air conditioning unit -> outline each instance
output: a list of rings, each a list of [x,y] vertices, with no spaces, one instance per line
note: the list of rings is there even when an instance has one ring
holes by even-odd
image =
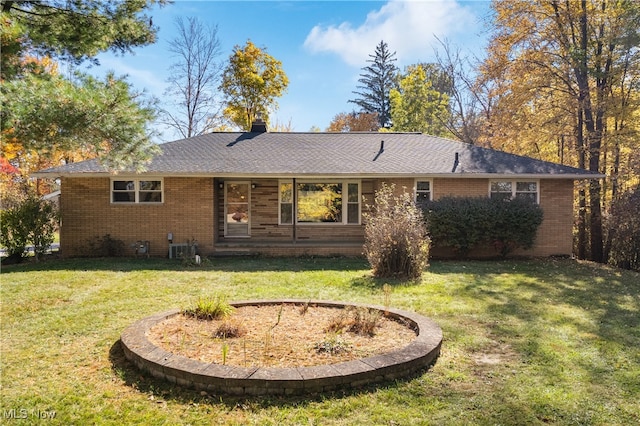
[[[188,255],[189,251],[189,245],[186,243],[182,243],[178,244],[169,244],[169,258],[172,259],[177,259],[185,256]]]

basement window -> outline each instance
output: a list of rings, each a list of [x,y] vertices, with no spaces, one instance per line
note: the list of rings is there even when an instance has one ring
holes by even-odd
[[[155,204],[163,202],[163,181],[155,179],[131,179],[127,180],[111,180],[111,202],[118,204]]]

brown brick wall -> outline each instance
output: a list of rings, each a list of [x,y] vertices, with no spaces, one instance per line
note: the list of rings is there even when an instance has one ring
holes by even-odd
[[[433,190],[432,197],[436,200],[445,196],[468,197],[487,197],[489,193],[489,179],[455,179],[437,178],[433,180]]]
[[[538,256],[565,255],[571,255],[573,247],[572,241],[573,223],[573,180],[540,180],[540,204],[544,213],[544,219],[542,224],[539,228],[535,246],[532,250]]]
[[[150,240],[151,254],[155,256],[166,256],[168,252],[167,232],[172,232],[176,243],[185,242],[192,237],[198,240],[199,247],[204,253],[213,251],[213,186],[211,178],[164,178],[164,203],[157,205],[134,204],[130,205],[110,204],[110,178],[64,178],[62,182],[61,204],[62,214],[61,243],[63,256],[80,256],[91,255],[87,250],[89,241],[108,234],[112,237],[125,242],[125,254],[134,254],[134,249],[130,246],[138,240]]]
[[[209,178],[164,178],[164,203],[160,205],[118,205],[110,203],[110,178],[63,178],[61,199],[62,217],[61,243],[63,256],[89,255],[86,249],[89,241],[108,234],[124,242],[127,254],[134,255],[132,244],[139,240],[149,240],[153,256],[166,256],[168,249],[167,233],[172,231],[175,243],[185,242],[192,237],[196,239],[203,255],[214,253],[216,242],[222,243],[238,240],[224,239],[223,191],[219,189],[220,181]],[[359,254],[362,250],[352,244],[363,241],[363,226],[296,225],[296,239],[306,245],[299,247],[287,247],[286,243],[293,241],[293,225],[277,225],[278,213],[277,179],[260,179],[251,181],[256,186],[251,193],[251,239],[244,239],[243,243],[256,243],[275,242],[272,248],[262,244],[259,251],[270,254]],[[519,253],[532,256],[569,255],[572,251],[572,224],[573,182],[569,180],[540,180],[541,205],[545,215],[534,249]],[[435,178],[433,182],[433,195],[436,199],[446,195],[467,196],[488,196],[488,179],[453,179]],[[379,179],[364,179],[362,183],[362,194],[365,198],[362,209],[373,202],[374,192],[383,182]],[[414,179],[391,179],[399,193],[403,187],[410,191],[414,185]],[[317,247],[309,246],[314,240],[322,244]],[[348,243],[342,246],[328,242]]]
[[[518,250],[515,255],[537,256],[568,255],[572,254],[573,199],[573,181],[568,179],[562,180],[539,180],[540,204],[544,213],[544,220],[538,231],[536,242],[533,248],[529,250]],[[456,179],[436,178],[433,185],[433,198],[437,199],[446,196],[488,196],[489,190],[489,179]],[[471,252],[470,256],[490,256],[495,255],[493,251]],[[445,256],[450,253],[442,251],[441,255]]]

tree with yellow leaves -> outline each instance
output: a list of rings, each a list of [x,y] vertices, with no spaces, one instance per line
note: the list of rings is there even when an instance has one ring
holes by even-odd
[[[640,41],[640,2],[626,0],[613,2],[602,0],[559,1],[495,0],[492,4],[494,11],[494,29],[486,59],[481,69],[483,84],[491,87],[490,102],[493,106],[486,133],[494,148],[561,162],[612,176],[603,181],[593,179],[579,190],[578,257],[604,261],[602,215],[610,203],[614,186],[637,184],[640,171],[629,167],[632,163],[623,159],[625,155],[637,150],[638,133],[637,116],[639,109],[638,81],[640,77],[640,52],[637,47]]]
[[[266,53],[266,48],[259,48],[248,39],[244,47],[235,46],[224,71],[220,88],[225,96],[226,107],[224,111],[225,117],[241,129],[249,130],[257,115],[261,114],[264,121],[268,123],[270,109],[277,109],[278,105],[276,99],[284,94],[288,85],[288,78],[282,68],[282,63]]]

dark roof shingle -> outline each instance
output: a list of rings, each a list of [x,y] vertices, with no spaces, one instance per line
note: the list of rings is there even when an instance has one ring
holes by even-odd
[[[147,174],[166,175],[202,175],[221,176],[244,175],[268,176],[357,175],[361,176],[394,175],[455,175],[459,176],[488,175],[541,175],[578,178],[599,177],[598,174],[575,168],[470,145],[438,137],[414,133],[240,133],[225,132],[208,134],[167,143],[160,145],[162,152],[147,165]],[[37,175],[50,175],[65,176],[83,174],[105,174],[110,172],[95,160],[90,160],[41,171]]]

